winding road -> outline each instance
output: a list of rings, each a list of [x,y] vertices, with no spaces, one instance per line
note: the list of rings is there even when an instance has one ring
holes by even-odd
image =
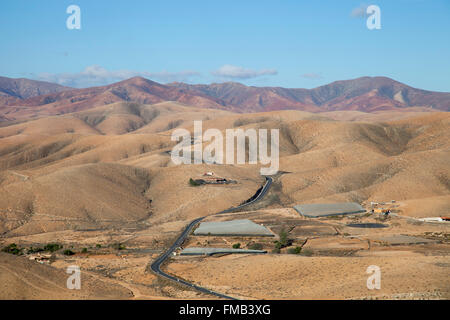
[[[161,266],[172,254],[178,247],[180,247],[187,237],[188,237],[194,226],[208,216],[204,216],[196,219],[189,223],[181,234],[170,248],[160,256],[152,263],[150,267],[153,272],[158,275],[164,277],[168,279],[187,286],[203,293],[210,294],[222,298],[235,300],[235,298],[201,287],[166,273],[161,270]],[[266,176],[266,181],[262,188],[258,189],[258,194],[252,200],[242,204],[236,207],[230,208],[217,213],[214,215],[220,214],[229,213],[242,208],[259,201],[265,196],[270,187],[272,183],[272,178]]]

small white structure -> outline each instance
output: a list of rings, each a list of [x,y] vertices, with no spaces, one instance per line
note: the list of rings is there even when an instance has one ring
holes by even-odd
[[[426,218],[422,218],[418,219],[419,221],[430,222],[443,222],[444,220],[440,217],[430,217]]]
[[[205,171],[204,176],[212,176],[215,174],[212,172],[206,172]]]

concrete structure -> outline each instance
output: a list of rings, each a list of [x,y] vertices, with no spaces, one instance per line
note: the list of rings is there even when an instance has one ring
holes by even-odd
[[[427,222],[448,222],[449,220],[450,219],[443,217],[445,218],[439,217],[429,217],[427,218],[421,218],[417,219],[420,221]]]
[[[189,247],[191,248],[186,248],[181,251],[179,255],[206,255],[210,256],[216,254],[237,254],[235,253],[242,254],[262,254],[267,253],[267,251],[261,250],[251,250],[243,249],[221,248],[209,248],[193,247]]]
[[[420,244],[437,243],[438,241],[419,237],[403,235],[388,235],[386,236],[372,237],[368,238],[373,241],[379,242],[386,243],[390,245],[407,245]]]
[[[275,235],[265,227],[257,224],[247,219],[243,219],[241,220],[237,220],[218,222],[205,222],[201,223],[199,227],[194,231],[194,235],[202,235],[225,236],[273,236]]]
[[[328,203],[306,204],[302,204],[294,206],[294,209],[302,215],[308,217],[321,217],[339,215],[348,214],[352,214],[361,213],[366,211],[362,206],[357,203],[352,203]]]

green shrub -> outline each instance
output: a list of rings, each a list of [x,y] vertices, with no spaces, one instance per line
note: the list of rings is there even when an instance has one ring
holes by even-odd
[[[88,249],[87,248],[83,248],[81,252],[84,253],[88,253]]]
[[[54,252],[63,248],[63,246],[59,244],[54,243],[50,243],[48,244],[44,247],[44,251],[47,251]]]
[[[122,250],[126,249],[125,245],[124,245],[120,243],[114,243],[112,247],[117,250]]]
[[[249,249],[254,250],[261,250],[263,249],[263,245],[260,243],[253,243],[255,244],[250,244],[252,245],[248,246]]]
[[[32,253],[36,253],[44,251],[44,249],[43,248],[35,247],[36,248],[30,247],[27,251],[27,253],[31,254]]]
[[[235,243],[235,245],[234,243],[232,247],[235,249],[239,249],[241,245],[240,243]]]
[[[302,248],[298,246],[294,248],[289,248],[287,252],[290,254],[300,254],[302,250]]]
[[[305,250],[301,250],[300,254],[306,256],[312,256],[313,254],[313,252],[312,251],[308,249],[303,249]]]
[[[275,249],[279,250],[283,247],[280,241],[275,241]]]
[[[197,182],[191,178],[190,178],[189,182],[191,186],[200,186],[200,183]]]
[[[292,242],[293,241],[288,238],[288,232],[286,232],[283,228],[280,232],[279,237],[279,241],[275,242],[276,246],[276,247],[280,249],[291,245]]]
[[[3,252],[12,254],[17,255],[22,255],[23,253],[23,248],[19,248],[15,243],[13,243],[7,246],[2,249]]]
[[[278,248],[274,248],[272,251],[272,253],[274,253],[278,254],[282,251]]]
[[[70,256],[75,254],[72,250],[68,249],[67,249],[63,251],[63,254],[67,256]]]
[[[101,248],[102,247],[101,244],[96,244],[96,248]]]

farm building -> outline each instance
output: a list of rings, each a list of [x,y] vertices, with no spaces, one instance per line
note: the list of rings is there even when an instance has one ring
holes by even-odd
[[[247,219],[240,220],[236,220],[219,222],[202,222],[198,228],[194,231],[194,235],[234,236],[273,236],[275,235],[265,227],[261,225],[255,223]]]
[[[312,218],[338,215],[351,214],[361,213],[366,211],[361,205],[357,203],[350,202],[348,203],[328,203],[306,204],[302,204],[294,206],[294,209],[300,214],[306,217],[314,217]]]

